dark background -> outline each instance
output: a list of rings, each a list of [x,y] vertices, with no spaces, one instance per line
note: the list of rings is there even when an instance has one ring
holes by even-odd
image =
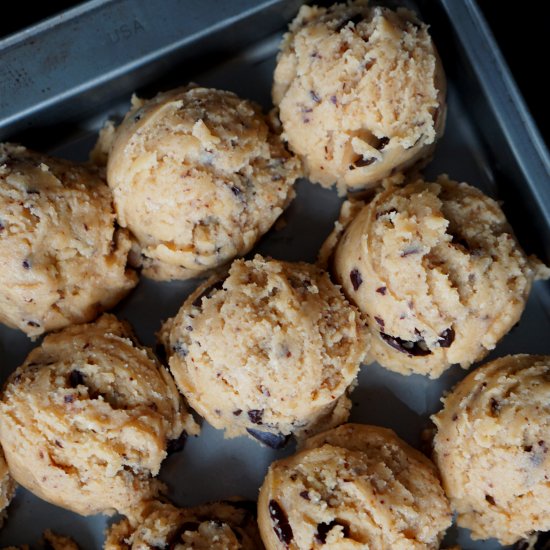
[[[550,52],[548,45],[548,22],[540,8],[544,4],[533,0],[524,1],[519,8],[517,4],[492,0],[478,0],[479,5],[484,13],[534,118],[547,144],[549,140],[548,122],[543,97],[548,95],[544,82],[546,76],[544,71],[535,71],[534,66],[544,68],[547,64],[546,60]],[[11,5],[9,15],[5,14],[0,25],[0,37],[17,31],[25,27],[80,3],[81,2],[56,0],[32,5],[23,2],[21,8]]]

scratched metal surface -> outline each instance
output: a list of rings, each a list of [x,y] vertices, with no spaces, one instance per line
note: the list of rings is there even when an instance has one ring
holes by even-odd
[[[279,452],[264,448],[248,438],[224,440],[222,433],[203,423],[201,435],[189,441],[184,451],[168,458],[162,467],[161,478],[169,485],[173,500],[180,505],[191,505],[236,494],[254,499],[270,461],[292,453],[293,446]],[[420,376],[403,377],[373,365],[362,367],[357,388],[352,397],[354,404],[350,420],[376,424],[392,428],[409,443],[418,446],[420,430],[425,426],[429,415],[439,409],[440,395],[466,374],[460,368],[452,368],[438,380],[432,381]],[[434,159],[426,171],[431,176],[447,171],[455,179],[469,181],[495,196],[500,196],[500,181],[490,152],[480,138],[469,108],[470,98],[464,96],[457,82],[451,80],[448,99],[449,111],[446,133],[439,145]],[[313,261],[322,242],[331,229],[341,202],[333,192],[300,180],[297,197],[285,215],[287,226],[279,232],[272,231],[256,250],[282,259]],[[44,529],[49,528],[73,536],[85,550],[102,547],[104,529],[111,520],[101,516],[83,518],[44,502],[20,488],[10,508],[6,525],[0,534],[0,546],[36,542]],[[203,85],[229,89],[259,102],[267,109],[270,105],[270,90],[277,46],[282,34],[275,33],[245,49],[240,55],[205,72],[184,69],[170,76],[170,83],[181,84],[193,80]],[[174,314],[185,297],[198,282],[154,283],[143,278],[138,287],[115,311],[119,316],[130,320],[142,342],[154,346],[154,335],[163,319]],[[549,286],[537,283],[520,325],[501,341],[490,358],[521,352],[550,354],[548,307],[544,301],[548,295]],[[58,145],[48,149],[51,153],[76,160],[84,160],[95,140],[98,128],[107,117],[123,115],[128,106],[128,97],[81,116],[76,126],[58,130]],[[2,380],[21,363],[33,345],[22,333],[0,326],[0,359]],[[466,531],[452,527],[447,541],[459,543],[465,549],[492,550],[500,547],[495,541],[472,542]],[[43,127],[35,129],[39,141],[50,125],[45,122]],[[123,23],[117,27],[119,41],[124,37]]]

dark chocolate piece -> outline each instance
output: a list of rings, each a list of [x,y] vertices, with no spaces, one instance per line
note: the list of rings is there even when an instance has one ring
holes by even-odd
[[[410,356],[426,356],[432,353],[428,348],[422,347],[421,343],[425,344],[424,340],[414,341],[408,341],[380,332],[381,338],[389,345],[395,349]]]
[[[451,327],[443,331],[439,336],[439,343],[440,347],[445,348],[449,348],[454,341],[455,337],[455,333],[454,329]]]
[[[274,500],[270,500],[268,507],[271,520],[273,524],[273,529],[280,541],[288,547],[288,546],[293,539],[293,531],[288,521],[288,517],[278,502]]]
[[[255,424],[262,424],[262,419],[264,411],[263,409],[257,409],[255,410],[249,410],[247,414],[251,422]]]
[[[350,273],[350,279],[352,284],[355,291],[359,290],[358,289],[361,285],[363,281],[361,274],[358,269],[354,268]]]
[[[322,544],[326,544],[326,540],[328,533],[335,527],[340,525],[343,529],[343,534],[346,539],[349,535],[349,526],[337,520],[333,520],[329,523],[322,523],[318,524],[317,529],[315,536],[316,540]]]

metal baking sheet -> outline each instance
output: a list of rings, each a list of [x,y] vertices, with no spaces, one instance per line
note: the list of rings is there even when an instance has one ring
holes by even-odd
[[[270,90],[276,52],[284,27],[297,11],[298,0],[218,2],[165,0],[162,5],[139,0],[93,1],[0,42],[0,138],[20,141],[62,157],[85,161],[104,119],[122,116],[128,107],[130,94],[137,88],[147,94],[191,81],[204,85],[228,89],[270,108]],[[449,78],[447,129],[426,172],[429,177],[445,172],[455,179],[468,181],[501,200],[525,248],[550,260],[550,185],[548,155],[474,2],[421,1],[413,5],[430,24]],[[270,462],[293,452],[293,445],[282,451],[269,450],[246,438],[224,440],[223,434],[203,422],[201,436],[189,440],[185,450],[165,460],[160,477],[170,486],[172,499],[179,505],[192,505],[237,494],[254,499]],[[467,373],[453,367],[437,381],[418,376],[405,377],[373,365],[362,367],[350,420],[390,427],[411,444],[418,447],[420,432],[431,414],[439,409],[441,395]],[[297,183],[298,196],[284,215],[287,225],[280,231],[272,230],[254,250],[280,259],[314,261],[320,246],[332,228],[342,202],[335,193],[302,180]],[[83,549],[101,548],[105,526],[113,519],[102,516],[82,517],[45,503],[20,487],[0,536],[0,546],[36,542],[47,527],[74,537]],[[185,297],[199,281],[160,283],[142,279],[137,289],[114,311],[131,322],[143,343],[152,346],[161,321],[175,314]],[[512,353],[550,353],[550,284],[536,283],[520,325],[502,340],[488,359]],[[0,326],[0,364],[2,381],[15,369],[34,345],[22,333]],[[466,550],[493,550],[501,547],[494,541],[472,542],[466,531],[452,527],[445,541],[458,543]],[[44,55],[51,60],[45,67]]]

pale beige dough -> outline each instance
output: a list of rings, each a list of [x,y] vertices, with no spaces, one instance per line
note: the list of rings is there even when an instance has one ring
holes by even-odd
[[[263,545],[260,538],[256,521],[256,503],[239,499],[231,499],[188,508],[178,508],[168,503],[154,502],[144,511],[144,517],[136,528],[132,528],[128,521],[124,520],[112,526],[107,530],[104,550],[155,550],[161,548],[169,548],[173,550],[263,550]]]
[[[451,523],[451,513],[434,465],[424,456],[399,439],[391,430],[359,424],[347,424],[320,434],[306,441],[304,450],[289,458],[272,463],[260,492],[258,507],[260,533],[267,550],[284,549],[365,549],[387,550],[438,549],[446,529]]]
[[[300,163],[287,152],[278,136],[271,130],[257,105],[230,92],[196,87],[185,87],[160,94],[148,101],[137,101],[113,136],[108,127],[104,133],[105,140],[112,140],[108,161],[108,182],[113,191],[119,223],[133,233],[141,249],[141,260],[145,275],[157,279],[184,279],[202,275],[249,251],[260,237],[267,231],[294,197],[293,183],[300,173]],[[100,162],[106,147],[101,145],[96,152]]]
[[[72,163],[30,151],[20,145],[0,144],[0,322],[14,328],[19,328],[32,337],[73,324],[91,321],[101,312],[114,306],[137,284],[137,275],[126,267],[131,244],[127,231],[116,228],[111,193],[100,173],[95,168]]]
[[[534,280],[548,277],[550,272],[536,257],[527,257],[519,245],[499,205],[474,187],[440,176],[435,184],[419,179],[404,186],[389,185],[366,203],[359,201],[344,203],[339,222],[320,253],[321,263],[329,263],[337,283],[341,284],[346,295],[365,315],[372,336],[369,360],[403,374],[419,373],[435,378],[454,363],[466,367],[484,357],[519,320]]]
[[[527,538],[532,531],[549,531],[550,525],[550,356],[515,355],[501,358],[486,364],[468,375],[443,401],[444,409],[433,417],[438,429],[434,442],[434,455],[441,472],[444,487],[457,514],[457,525],[471,529],[473,539],[497,538],[504,545],[512,544],[522,538]]]
[[[197,427],[188,412],[170,375],[149,350],[138,344],[128,324],[118,321],[113,315],[103,315],[96,323],[77,325],[47,336],[41,345],[32,351],[23,364],[9,378],[0,403],[0,438],[12,476],[19,483],[40,497],[57,505],[84,515],[118,511],[133,518],[143,501],[154,497],[163,485],[154,479],[166,454],[167,442],[177,439],[184,430],[190,435],[197,433]]]
[[[178,385],[194,409],[216,428],[225,430],[227,437],[249,435],[272,447],[283,446],[290,433],[300,438],[344,422],[348,417],[351,404],[348,395],[354,385],[359,366],[368,345],[365,329],[357,311],[351,307],[337,287],[332,284],[327,273],[312,265],[304,263],[290,263],[264,258],[257,255],[252,261],[235,260],[225,281],[208,281],[187,299],[176,317],[165,324],[161,337],[167,349],[170,367]]]
[[[7,509],[15,493],[16,485],[12,477],[11,477],[1,446],[0,448],[0,529],[3,525],[7,516]]]
[[[283,39],[274,76],[273,95],[284,130],[282,135],[291,149],[302,159],[306,177],[327,187],[335,183],[340,194],[369,188],[393,171],[406,168],[432,154],[436,140],[443,134],[445,119],[445,76],[427,27],[410,11],[400,7],[396,12],[384,7],[370,7],[366,1],[357,1],[329,7],[303,6]]]

